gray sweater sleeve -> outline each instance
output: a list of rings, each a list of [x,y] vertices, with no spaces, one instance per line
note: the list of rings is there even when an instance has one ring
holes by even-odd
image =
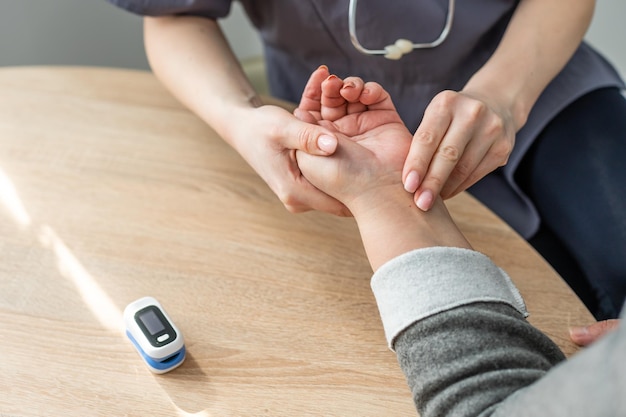
[[[448,310],[419,321],[403,331],[396,340],[395,347],[399,363],[411,388],[414,401],[421,417],[440,416],[469,416],[490,415],[497,410],[501,403],[516,392],[540,379],[556,364],[564,359],[560,350],[545,336],[527,323],[521,315],[508,305],[500,303],[475,303]]]
[[[526,310],[518,292],[508,277],[485,256],[473,251],[451,248],[428,248],[407,253],[385,264],[373,276],[372,285],[390,347],[395,350],[421,417],[464,416],[504,416],[509,417],[530,416],[575,417],[580,416],[609,417],[626,415],[626,333],[626,327],[622,325],[619,329],[568,361],[564,361],[564,355],[551,340],[525,320]]]

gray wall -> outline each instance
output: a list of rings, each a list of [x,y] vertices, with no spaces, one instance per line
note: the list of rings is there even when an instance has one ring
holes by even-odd
[[[15,65],[89,65],[126,67],[148,69],[142,43],[141,19],[109,4],[104,0],[0,0],[0,66]],[[615,64],[622,74],[626,76],[626,48],[621,45],[626,36],[626,0],[598,0],[595,17],[588,34],[587,39]],[[244,59],[260,54],[260,44],[256,35],[250,28],[237,3],[232,15],[223,22],[223,27],[238,56]]]
[[[143,50],[141,35],[141,19],[115,8],[103,0],[0,0],[0,65],[80,65],[115,66],[147,69],[148,65]]]
[[[586,38],[589,43],[595,47],[617,67],[622,77],[626,77],[626,1],[622,0],[597,0],[593,22],[587,33]]]

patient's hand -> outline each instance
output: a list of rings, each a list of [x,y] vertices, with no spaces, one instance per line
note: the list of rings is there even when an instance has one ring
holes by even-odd
[[[336,133],[339,140],[338,149],[334,155],[317,158],[297,152],[298,164],[304,176],[314,185],[330,195],[343,201],[350,198],[352,190],[361,194],[367,191],[367,187],[380,186],[384,184],[401,186],[401,172],[411,142],[412,136],[400,118],[388,93],[377,83],[371,82],[365,83],[360,78],[350,77],[343,80],[335,76],[330,75],[327,68],[322,66],[312,74],[306,86],[299,106],[293,113],[301,120],[322,125]],[[337,160],[342,158],[341,165]]]

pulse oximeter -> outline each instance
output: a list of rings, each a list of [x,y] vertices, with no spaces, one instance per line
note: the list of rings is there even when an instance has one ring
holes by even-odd
[[[152,297],[144,297],[129,304],[124,311],[124,319],[126,330],[126,334],[150,370],[155,373],[160,374],[170,371],[181,365],[185,358],[185,349],[183,336],[157,300]]]

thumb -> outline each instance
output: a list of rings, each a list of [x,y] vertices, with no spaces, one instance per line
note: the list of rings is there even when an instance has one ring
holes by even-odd
[[[319,155],[324,156],[333,154],[337,148],[337,137],[324,128],[314,124],[301,121],[294,118],[283,127],[282,135],[285,139],[285,146],[288,148],[302,151],[312,155]]]
[[[570,337],[574,343],[580,346],[587,346],[612,330],[618,327],[620,321],[616,319],[612,319],[608,320],[600,321],[587,326],[577,327],[572,327],[570,330]]]

